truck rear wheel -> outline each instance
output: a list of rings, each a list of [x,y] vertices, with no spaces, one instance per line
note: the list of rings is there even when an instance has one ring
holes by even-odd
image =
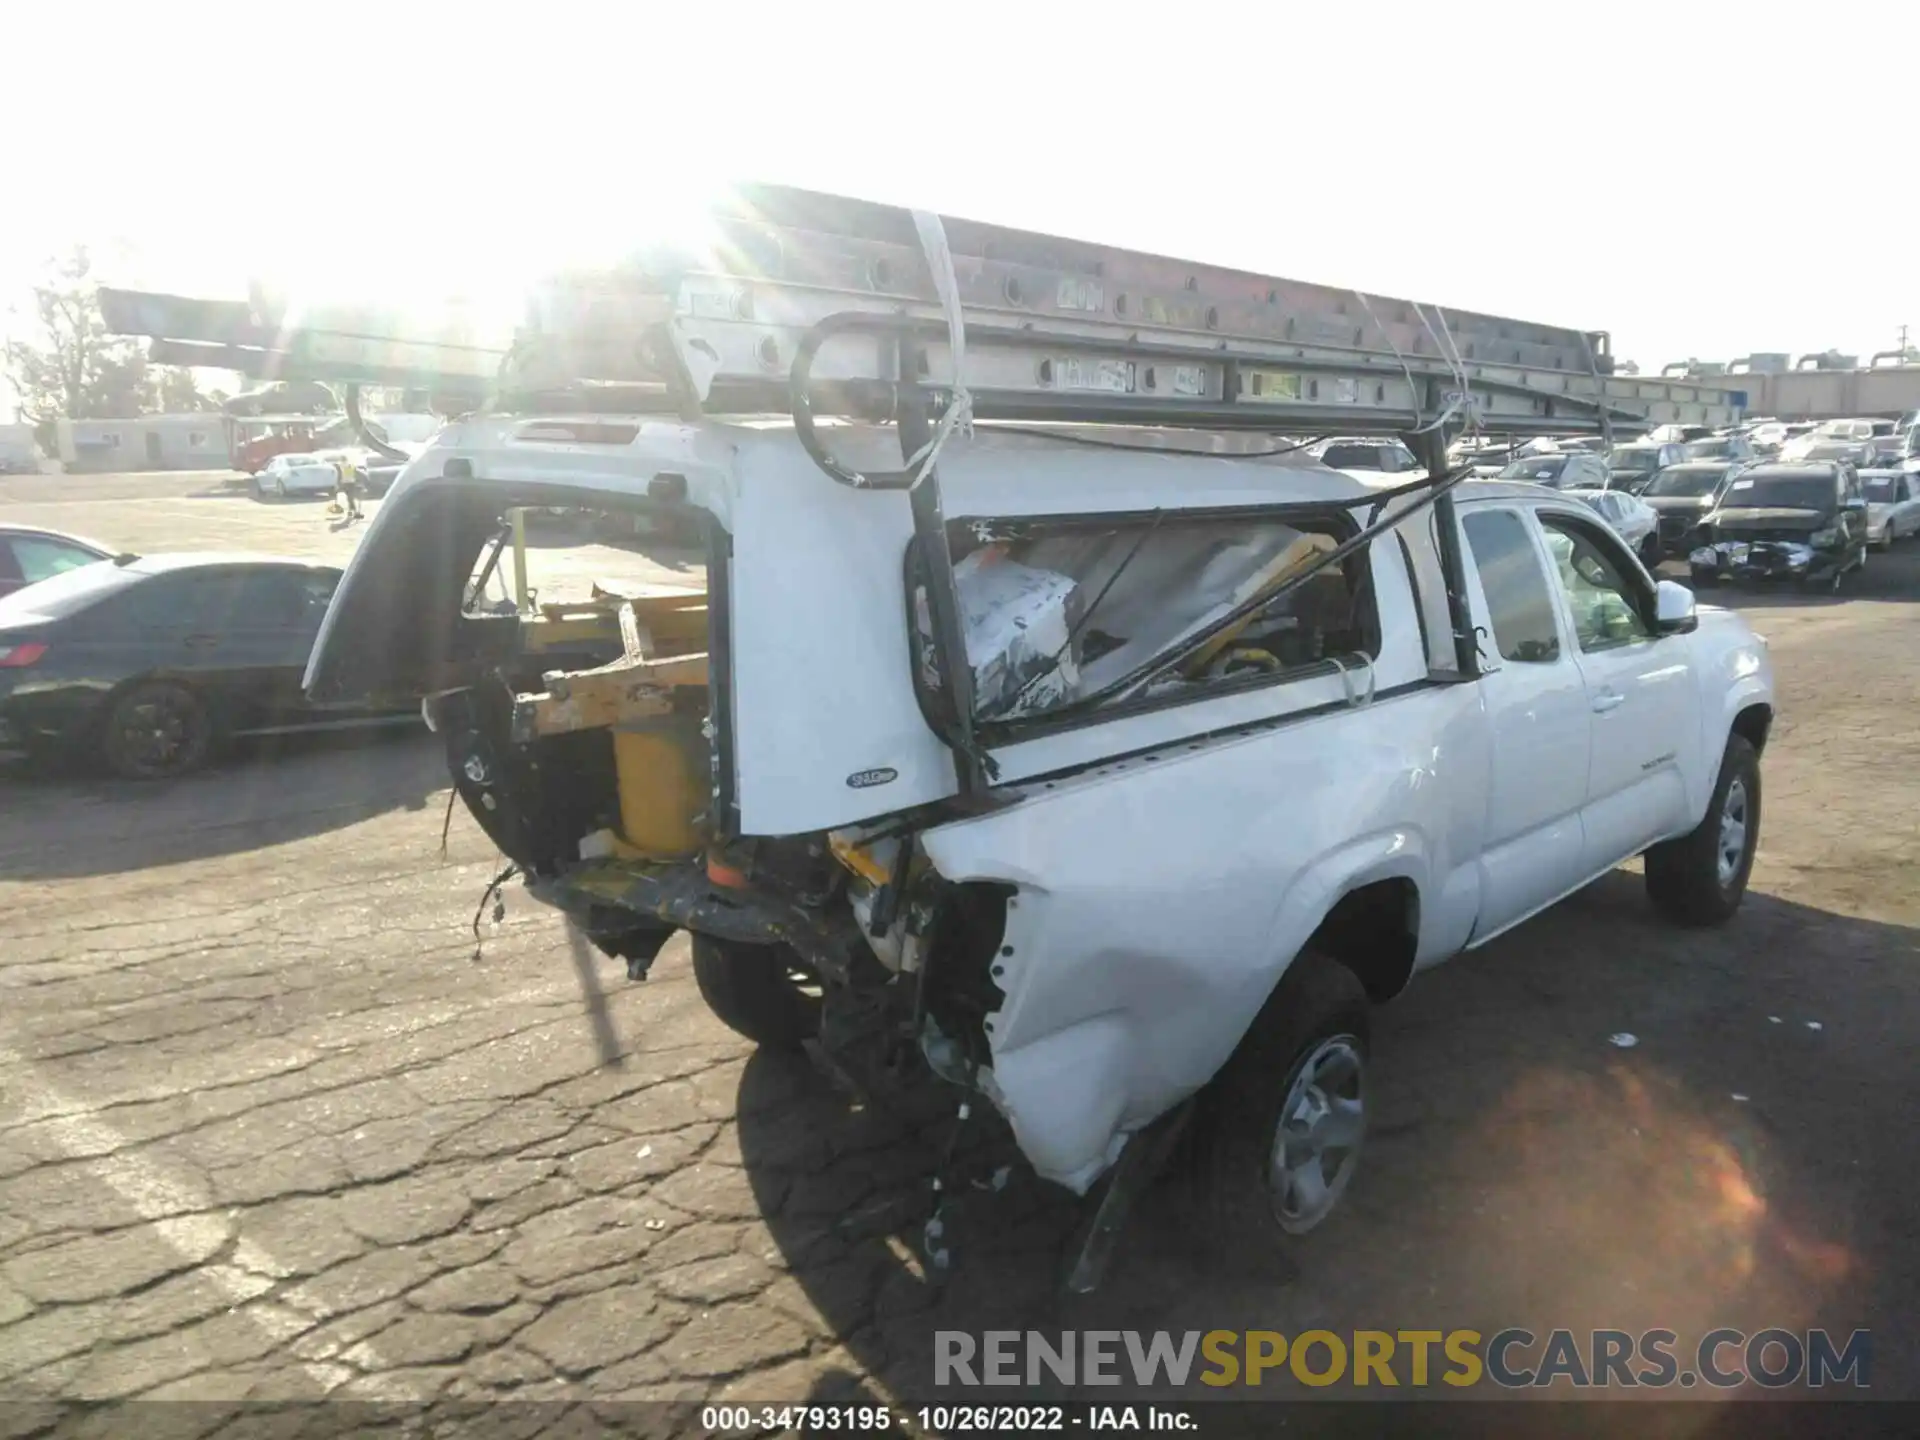
[[[1289,967],[1231,1057],[1202,1096],[1195,1140],[1195,1177],[1204,1206],[1236,1237],[1274,1230],[1297,1236],[1316,1228],[1333,1210],[1354,1173],[1366,1128],[1369,1005],[1363,985],[1349,968],[1328,956],[1306,950]]]
[[[1757,846],[1761,809],[1761,788],[1757,752],[1742,735],[1731,734],[1705,818],[1691,833],[1649,848],[1644,859],[1646,889],[1656,909],[1672,922],[1693,927],[1722,924],[1736,912],[1743,898]]]
[[[767,1049],[794,1050],[819,1032],[821,999],[818,979],[790,946],[739,943],[694,933],[692,937],[692,965],[698,989],[711,1010],[731,1030]]]

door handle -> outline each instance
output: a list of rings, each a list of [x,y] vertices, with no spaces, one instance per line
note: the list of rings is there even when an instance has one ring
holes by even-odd
[[[1607,713],[1624,704],[1627,697],[1624,693],[1610,689],[1592,697],[1592,708],[1595,713]]]
[[[217,635],[205,633],[197,633],[186,636],[185,643],[191,648],[214,648],[219,643]]]

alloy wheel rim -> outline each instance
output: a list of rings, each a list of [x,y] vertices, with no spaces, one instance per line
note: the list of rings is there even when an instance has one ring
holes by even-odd
[[[120,728],[123,753],[142,771],[159,772],[172,768],[189,752],[192,742],[190,719],[184,708],[171,700],[152,699],[132,708]]]
[[[1355,1036],[1341,1035],[1321,1040],[1299,1068],[1283,1102],[1268,1159],[1267,1181],[1273,1213],[1282,1229],[1295,1235],[1313,1229],[1331,1212],[1352,1176],[1363,1141],[1366,1125],[1364,1056]]]
[[[1717,856],[1717,870],[1719,883],[1723,888],[1731,886],[1743,860],[1747,844],[1749,807],[1747,790],[1742,779],[1736,778],[1729,787],[1721,810]]]

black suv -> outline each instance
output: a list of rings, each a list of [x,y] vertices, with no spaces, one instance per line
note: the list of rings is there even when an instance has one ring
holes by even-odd
[[[1842,461],[1761,464],[1735,475],[1702,525],[1701,543],[1689,555],[1695,585],[1719,578],[1793,578],[1812,586],[1837,590],[1845,573],[1865,566],[1868,537],[1868,510],[1856,471]]]

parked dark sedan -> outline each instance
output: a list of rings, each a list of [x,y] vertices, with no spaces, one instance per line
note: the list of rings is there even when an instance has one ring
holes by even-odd
[[[203,764],[225,740],[237,736],[418,721],[411,711],[400,714],[313,707],[300,689],[305,663],[341,572],[333,568],[268,557],[212,554],[118,557],[61,573],[0,599],[0,746],[40,755],[73,754],[101,759],[115,772],[134,779],[183,775]]]
[[[65,571],[111,557],[114,552],[96,542],[67,534],[27,526],[0,525],[0,597],[27,586]]]
[[[1686,461],[1658,471],[1640,492],[1640,498],[1657,513],[1659,554],[1663,557],[1689,553],[1702,522],[1719,502],[1733,478],[1752,462],[1721,460]]]
[[[1837,462],[1766,463],[1740,472],[1732,481],[1703,525],[1702,539],[1689,557],[1695,585],[1720,578],[1758,579],[1791,577],[1811,586],[1838,590],[1846,572],[1864,567],[1867,558],[1868,510],[1858,477],[1852,466]]]

